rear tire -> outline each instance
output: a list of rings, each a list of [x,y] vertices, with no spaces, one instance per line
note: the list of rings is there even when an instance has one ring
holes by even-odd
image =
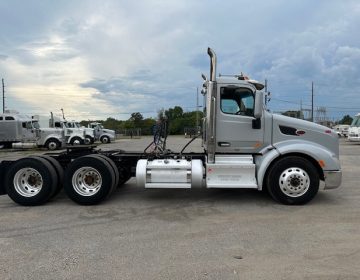
[[[107,161],[102,158],[92,155],[88,155],[76,159],[70,163],[65,172],[64,185],[65,192],[66,192],[70,199],[79,204],[86,205],[91,205],[98,204],[109,196],[113,190],[115,185],[115,176],[111,166]]]
[[[101,158],[107,161],[111,167],[114,173],[115,178],[114,191],[116,188],[119,184],[120,177],[118,168],[117,167],[113,160],[106,156],[102,154],[95,154],[91,156],[96,156]]]
[[[54,197],[62,190],[63,186],[64,174],[64,170],[60,163],[57,160],[50,156],[46,155],[39,155],[37,156],[33,156],[34,158],[38,157],[42,158],[46,160],[52,165],[55,170],[57,177],[58,183],[55,191],[53,195],[52,194],[52,198]]]
[[[17,160],[14,164],[12,164],[7,173],[5,179],[5,184],[7,193],[12,200],[20,205],[29,206],[41,205],[47,202],[55,192],[57,187],[58,181],[55,169],[47,160],[37,157],[30,157]]]
[[[319,175],[314,165],[306,159],[296,156],[289,156],[276,161],[270,168],[266,180],[266,186],[272,198],[281,203],[289,205],[300,205],[305,204],[313,199],[319,190]]]

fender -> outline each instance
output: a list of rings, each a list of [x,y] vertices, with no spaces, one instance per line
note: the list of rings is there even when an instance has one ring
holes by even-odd
[[[297,140],[289,140],[274,144],[272,150],[269,146],[262,155],[255,156],[255,162],[258,172],[257,170],[258,189],[261,190],[262,188],[264,177],[267,170],[271,163],[280,156],[284,156],[292,154],[303,155],[311,158],[318,163],[318,167],[322,168],[323,171],[333,171],[340,170],[340,162],[337,156],[333,153],[324,147],[316,143],[304,140],[301,141]]]
[[[62,145],[63,143],[63,138],[57,134],[49,134],[51,135],[47,135],[45,138],[41,137],[37,142],[37,145],[44,146],[47,140],[51,139],[52,138],[57,139]]]
[[[69,144],[70,142],[71,144],[71,140],[76,137],[81,139],[83,142],[85,139],[83,134],[72,133],[70,137],[69,135],[68,138],[66,142]]]
[[[100,140],[103,136],[107,136],[112,140],[116,139],[115,138],[114,135],[113,135],[109,133],[102,133],[99,138]]]

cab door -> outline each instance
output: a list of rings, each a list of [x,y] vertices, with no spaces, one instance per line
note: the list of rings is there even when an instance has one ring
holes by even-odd
[[[259,152],[264,145],[264,122],[261,121],[261,128],[253,128],[254,115],[255,93],[254,95],[255,89],[241,85],[218,84],[217,93],[217,108],[216,131],[216,153],[252,154]]]
[[[25,121],[23,122],[22,123],[22,137],[23,141],[27,142],[30,141],[35,141],[36,139],[36,134],[35,129],[34,129],[32,124],[31,121]]]

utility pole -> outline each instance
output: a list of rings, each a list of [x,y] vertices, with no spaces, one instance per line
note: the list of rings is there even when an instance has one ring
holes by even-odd
[[[311,121],[314,122],[314,82],[312,81],[311,91],[312,95],[311,102]]]
[[[198,111],[199,107],[198,92],[198,88],[197,86],[197,90],[196,103],[196,128],[198,131],[199,123],[199,115],[198,117],[199,113]]]
[[[5,91],[4,80],[2,77],[2,91],[3,105],[3,113],[5,113]]]

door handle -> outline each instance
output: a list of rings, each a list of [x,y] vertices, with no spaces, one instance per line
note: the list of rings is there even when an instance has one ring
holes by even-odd
[[[218,142],[218,145],[221,147],[229,147],[232,145],[228,142]]]

